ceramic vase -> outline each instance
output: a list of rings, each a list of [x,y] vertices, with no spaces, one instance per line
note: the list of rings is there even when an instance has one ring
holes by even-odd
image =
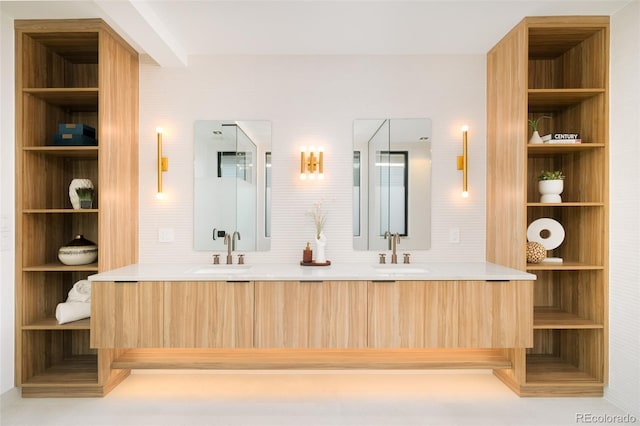
[[[326,263],[327,261],[325,252],[327,241],[327,239],[324,233],[320,233],[320,238],[315,238],[315,256],[314,263]]]
[[[84,238],[83,235],[76,235],[73,240],[68,243],[64,246],[60,247],[58,251],[58,257],[61,262],[66,265],[83,265],[93,263],[98,257],[98,246],[93,242]]]
[[[71,181],[69,188],[69,196],[73,209],[80,209],[81,207],[79,197],[76,191],[77,188],[94,188],[94,187],[90,179],[82,179],[76,178]]]
[[[539,144],[543,143],[543,141],[538,131],[534,131],[529,141],[529,144]]]
[[[562,202],[561,195],[563,188],[563,180],[559,179],[560,180],[542,180],[538,182],[539,191],[541,195],[540,202],[543,203],[558,203]]]

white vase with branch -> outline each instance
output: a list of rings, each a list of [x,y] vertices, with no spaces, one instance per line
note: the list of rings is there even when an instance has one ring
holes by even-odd
[[[313,208],[305,214],[313,220],[315,228],[315,249],[314,256],[315,254],[314,263],[327,263],[326,254],[327,237],[323,232],[327,217],[327,212],[324,210],[322,201],[313,204]]]

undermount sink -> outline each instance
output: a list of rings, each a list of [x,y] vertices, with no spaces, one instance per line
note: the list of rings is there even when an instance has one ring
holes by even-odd
[[[380,264],[373,266],[374,270],[378,273],[393,274],[422,274],[429,273],[429,269],[419,266],[403,264],[388,264],[386,265]]]
[[[197,267],[190,270],[188,272],[193,274],[210,275],[221,275],[236,274],[240,274],[248,272],[251,266],[241,265],[207,265],[205,266]]]

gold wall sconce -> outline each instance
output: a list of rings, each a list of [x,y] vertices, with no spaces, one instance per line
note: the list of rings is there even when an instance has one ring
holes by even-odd
[[[157,193],[156,197],[159,199],[163,199],[164,197],[162,182],[162,173],[168,171],[168,158],[162,156],[162,135],[163,131],[161,127],[156,128],[157,136]]]
[[[313,147],[309,147],[307,151],[307,147],[301,147],[300,174],[300,178],[304,180],[308,179],[312,180],[316,178],[320,179],[324,179],[323,165],[324,149],[320,146],[317,150]]]
[[[457,169],[462,171],[463,175],[462,192],[462,197],[466,199],[469,195],[468,190],[468,126],[464,125],[462,129],[463,155],[457,157]]]

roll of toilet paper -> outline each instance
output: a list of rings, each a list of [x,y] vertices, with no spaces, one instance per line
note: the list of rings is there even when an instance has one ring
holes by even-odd
[[[541,243],[547,250],[552,250],[560,246],[565,237],[565,231],[561,224],[556,220],[549,218],[541,218],[532,222],[527,229],[527,237],[528,241]]]

